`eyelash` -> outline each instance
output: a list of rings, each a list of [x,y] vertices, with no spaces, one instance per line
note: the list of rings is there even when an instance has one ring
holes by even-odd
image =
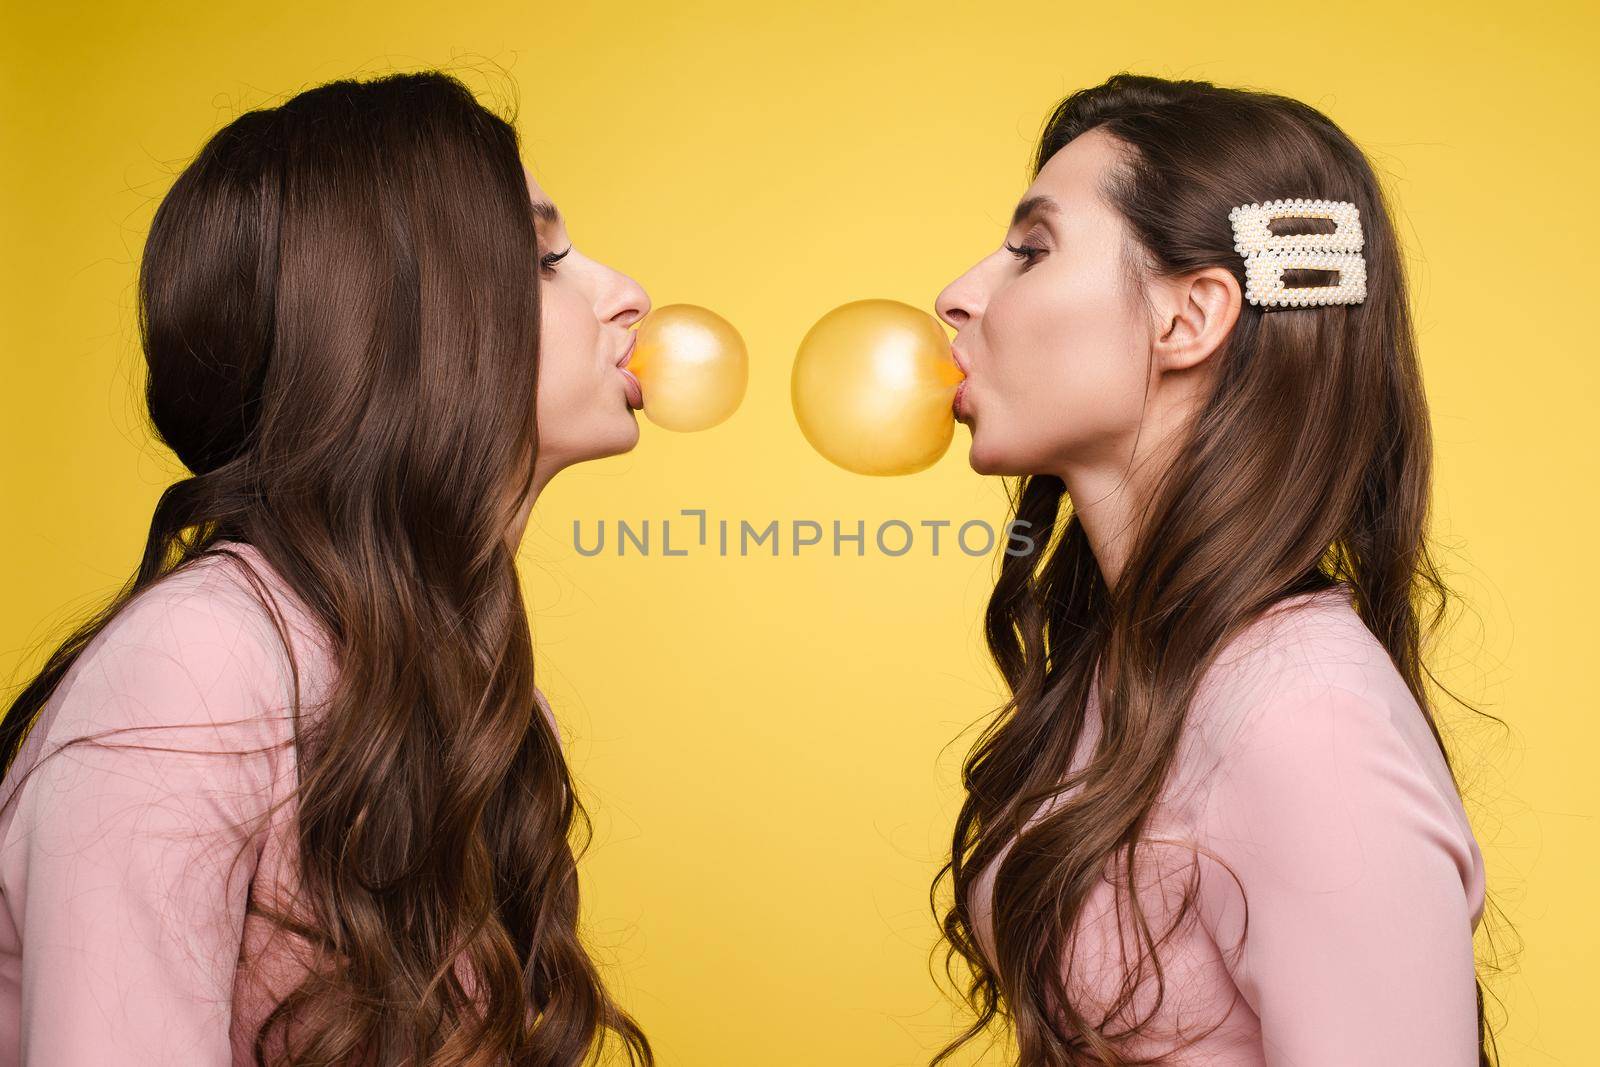
[[[570,245],[567,249],[559,253],[546,253],[540,260],[541,268],[550,272],[554,272],[557,263],[571,252],[572,248]]]
[[[1014,246],[1007,241],[1004,246],[1011,254],[1024,264],[1023,269],[1025,270],[1032,265],[1035,258],[1044,253],[1044,249],[1028,245]]]

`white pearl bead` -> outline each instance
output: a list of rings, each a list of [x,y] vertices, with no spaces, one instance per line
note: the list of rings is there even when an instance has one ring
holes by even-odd
[[[1360,254],[1364,241],[1357,208],[1353,203],[1315,198],[1280,198],[1268,202],[1234,206],[1229,213],[1236,252],[1244,259],[1246,274],[1246,299],[1254,305],[1304,307],[1338,303],[1360,303],[1365,298],[1365,260]],[[1269,226],[1274,219],[1289,217],[1323,218],[1334,222],[1334,233],[1274,235]],[[1315,269],[1336,271],[1340,280],[1335,285],[1286,288],[1282,283],[1283,271],[1290,269]]]

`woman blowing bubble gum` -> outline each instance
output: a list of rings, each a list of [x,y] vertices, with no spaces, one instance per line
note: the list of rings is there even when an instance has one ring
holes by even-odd
[[[941,292],[936,312],[955,332],[953,347],[923,312],[882,300],[847,305],[820,321],[795,362],[795,407],[809,438],[835,462],[864,473],[909,473],[939,458],[955,418],[970,427],[973,469],[1017,478],[1014,521],[1052,541],[1045,558],[1007,554],[987,610],[986,636],[1011,696],[969,756],[949,864],[954,899],[942,922],[952,960],[966,965],[976,1022],[933,1060],[942,1063],[999,1017],[1010,1024],[1023,1067],[1142,1063],[1330,1067],[1458,1067],[1491,1061],[1472,944],[1485,904],[1485,872],[1423,684],[1418,601],[1447,595],[1425,545],[1431,459],[1428,419],[1396,238],[1372,170],[1360,150],[1325,116],[1291,98],[1122,74],[1063,100],[1049,120],[1005,242]]]
[[[640,320],[651,323],[650,358],[676,429],[725,419],[743,391],[743,347],[727,325],[701,309],[679,309],[659,323],[638,283],[572,248],[560,213],[521,164],[516,131],[447,75],[425,73],[329,84],[237,119],[211,138],[159,206],[145,248],[138,287],[150,418],[192,474],[164,493],[131,587],[58,650],[0,723],[6,770],[0,828],[0,1063],[48,1067],[257,1064],[576,1064],[614,1040],[632,1063],[652,1062],[645,1035],[607,992],[578,938],[573,824],[583,824],[551,713],[534,681],[532,645],[513,556],[536,496],[563,467],[632,449],[640,434],[633,412],[649,402],[651,372],[631,377]]]
[[[953,954],[968,964],[980,1026],[1000,1012],[1013,1024],[1022,1064],[1174,1063],[1442,1067],[1488,1061],[1472,939],[1485,905],[1485,873],[1425,691],[1417,601],[1445,591],[1425,546],[1431,460],[1429,426],[1396,237],[1370,164],[1348,137],[1316,109],[1280,96],[1125,75],[1064,99],[1049,120],[1004,245],[948,286],[936,301],[967,375],[957,413],[972,428],[971,463],[978,472],[1020,476],[1016,515],[1036,530],[1065,526],[1047,558],[1006,557],[987,611],[987,639],[1012,695],[968,759],[949,867],[955,900],[943,922]]]

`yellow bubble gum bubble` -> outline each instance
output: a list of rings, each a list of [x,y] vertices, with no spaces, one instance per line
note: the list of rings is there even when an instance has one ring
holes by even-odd
[[[824,457],[846,470],[869,475],[904,475],[927,469],[945,453],[954,435],[953,398],[964,376],[953,360],[949,338],[934,315],[894,300],[872,299],[848,303],[822,316],[802,340],[792,369],[791,391],[794,411],[805,438]]]
[[[727,419],[740,406],[748,380],[748,354],[742,337],[730,323],[705,308],[687,304],[673,304],[653,310],[638,327],[636,344],[626,367],[638,378],[643,396],[645,414],[656,426],[685,433],[707,429]]]

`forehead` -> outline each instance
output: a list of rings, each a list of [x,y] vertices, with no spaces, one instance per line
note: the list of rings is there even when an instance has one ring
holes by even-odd
[[[1049,196],[1063,205],[1072,204],[1086,206],[1101,201],[1104,178],[1120,159],[1121,149],[1119,142],[1103,129],[1095,128],[1077,137],[1055,153],[1040,171],[1024,197]]]
[[[535,208],[537,217],[542,221],[554,223],[560,221],[559,215],[548,195],[530,171],[524,166],[524,172],[530,198]]]
[[[529,169],[524,165],[524,173],[531,199],[548,201],[549,198],[537,180]]]

